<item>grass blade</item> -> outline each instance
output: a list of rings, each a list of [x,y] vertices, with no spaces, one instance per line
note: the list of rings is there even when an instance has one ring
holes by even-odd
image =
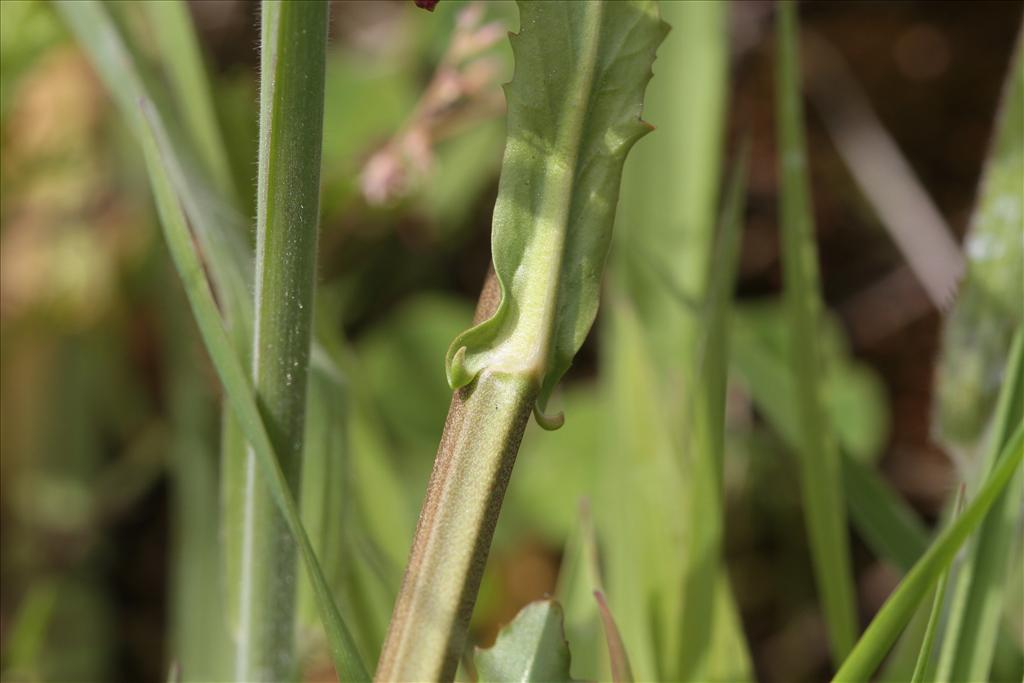
[[[247,271],[251,268],[245,246],[236,241],[237,234],[228,229],[238,216],[224,206],[199,192],[202,182],[189,176],[179,147],[172,144],[163,119],[152,104],[133,58],[102,3],[89,0],[55,3],[110,90],[143,146],[165,237],[207,349],[220,378],[239,429],[252,444],[256,465],[268,480],[271,497],[282,513],[287,527],[285,532],[295,539],[306,565],[325,627],[336,669],[345,680],[364,680],[369,677],[358,656],[300,520],[294,497],[289,491],[245,373],[243,360],[247,359],[252,310]],[[216,286],[226,319],[221,318],[207,274]],[[207,260],[201,261],[189,229],[190,221]],[[223,326],[229,324],[230,336]]]
[[[253,389],[224,329],[213,295],[191,238],[182,205],[164,168],[161,147],[167,141],[148,101],[140,104],[147,117],[142,142],[166,241],[177,269],[204,342],[232,408],[251,446],[271,494],[287,525],[287,531],[299,546],[314,588],[336,667],[343,680],[366,680],[369,676],[355,653],[354,644],[334,602],[310,541],[302,525],[297,505],[279,463],[259,409]]]
[[[891,595],[842,665],[834,678],[835,682],[850,683],[868,681],[919,605],[938,581],[941,574],[947,569],[965,540],[977,529],[994,503],[1014,476],[1024,457],[1024,424],[1020,424],[999,458],[999,462],[976,497],[965,509],[962,515],[938,537],[926,553],[908,574]]]
[[[933,603],[926,626],[922,641],[911,679],[911,683],[924,683],[930,660],[934,642],[942,612],[950,570],[947,568],[941,575],[935,590]],[[962,485],[957,496],[955,515],[961,512],[964,499],[965,489]]]
[[[946,323],[937,383],[936,421],[945,442],[953,449],[968,443],[986,425],[989,431],[980,461],[967,472],[968,489],[984,480],[1014,426],[1024,421],[1024,318],[1020,304],[1020,283],[1024,273],[1024,250],[1021,246],[1020,217],[1024,211],[1024,70],[1024,36],[1019,40],[1004,90],[1001,114],[991,147],[968,240],[969,271],[955,308]],[[959,571],[938,673],[938,680],[968,680],[988,678],[995,652],[999,623],[1004,612],[1004,588],[1009,550],[1019,530],[1024,481],[1018,478],[997,504],[994,513],[986,520]],[[995,387],[992,376],[1004,378],[994,413],[977,407],[991,405],[990,400]],[[972,381],[970,369],[983,371],[982,384]],[[1000,352],[1005,343],[1009,353]]]
[[[928,548],[929,532],[916,513],[874,469],[843,451],[841,457],[843,486],[851,519],[859,534],[878,557],[886,559],[903,572],[907,572]]]
[[[235,190],[225,145],[215,113],[210,87],[198,38],[187,3],[183,0],[156,0],[141,4],[149,20],[161,59],[168,76],[175,101],[207,172],[221,196],[235,198]]]
[[[1024,483],[1019,476],[996,503],[992,514],[985,519],[959,571],[938,674],[939,681],[982,680],[988,677],[994,655],[1000,621],[1005,608],[1003,596],[1010,549],[1017,533]],[[1012,431],[1024,423],[1024,327],[1020,327],[1013,340],[994,420],[988,451],[979,472],[979,477],[986,477],[997,464],[1000,453],[1011,437]]]
[[[825,411],[822,382],[822,354],[817,342],[822,304],[820,298],[808,181],[801,97],[796,6],[793,1],[778,4],[776,102],[781,185],[781,223],[786,306],[794,338],[792,349],[797,382],[797,404],[800,429],[798,453],[801,467],[801,489],[817,585],[822,597],[823,607],[833,659],[840,662],[851,649],[857,633],[857,623],[839,451]]]
[[[656,405],[655,420],[632,409],[622,416],[635,416],[649,427],[671,435],[671,455],[677,462],[682,490],[657,501],[645,489],[643,506],[653,515],[672,515],[685,542],[678,552],[663,559],[666,571],[650,571],[628,590],[649,593],[632,598],[621,593],[620,571],[627,571],[629,553],[607,546],[612,559],[608,577],[620,590],[608,592],[624,637],[629,643],[637,678],[654,677],[676,680],[702,679],[708,662],[710,638],[720,631],[710,626],[715,616],[722,530],[721,482],[724,394],[726,381],[724,312],[730,308],[733,285],[732,255],[723,240],[731,226],[720,223],[725,111],[728,97],[728,6],[722,2],[662,2],[662,17],[674,27],[659,53],[656,71],[668,77],[651,82],[644,112],[658,127],[657,139],[639,144],[624,173],[618,252],[612,283],[634,302],[646,351],[656,360],[657,370],[648,386]],[[643,632],[653,620],[661,632],[655,654],[657,672],[650,671]],[[622,441],[631,448],[645,448],[644,437]],[[633,393],[641,388],[619,386],[609,390]],[[632,422],[621,427],[636,432],[641,423]],[[615,538],[630,545],[639,539]]]
[[[800,431],[796,409],[796,373],[793,368],[792,337],[790,330],[777,322],[785,322],[772,303],[737,309],[732,322],[736,332],[731,339],[732,364],[743,378],[754,403],[770,425],[795,452],[798,448]],[[930,533],[915,511],[884,481],[876,470],[851,455],[852,443],[842,440],[842,434],[837,427],[841,448],[842,483],[850,518],[858,532],[876,554],[904,571],[908,571],[927,549]],[[826,360],[829,391],[836,392],[835,385],[857,369],[835,349],[828,352]],[[839,417],[833,408],[831,420],[837,426]],[[828,328],[824,328],[820,337],[829,340]]]

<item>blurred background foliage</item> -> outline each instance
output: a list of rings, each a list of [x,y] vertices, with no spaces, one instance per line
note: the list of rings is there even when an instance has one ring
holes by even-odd
[[[172,659],[216,658],[217,640],[191,637],[188,625],[219,611],[218,390],[159,235],[141,155],[100,81],[51,7],[42,1],[0,1],[0,335],[0,532],[0,649],[5,680],[158,680]],[[309,469],[304,482],[306,521],[357,628],[366,661],[374,661],[390,613],[449,399],[442,360],[450,340],[467,325],[489,260],[489,225],[504,139],[502,84],[511,77],[511,57],[503,34],[518,22],[513,4],[442,1],[432,15],[403,2],[334,2],[326,88],[320,280],[315,325],[341,376],[319,373],[311,384],[309,441],[337,455],[330,470]],[[627,165],[618,235],[665,218],[655,198],[668,198],[701,225],[718,222],[718,180],[731,170],[742,139],[749,140],[749,185],[727,348],[708,348],[730,367],[722,467],[724,569],[713,574],[717,630],[705,665],[709,676],[777,681],[817,680],[829,666],[800,508],[788,332],[781,305],[769,2],[731,3],[716,34],[722,78],[713,82],[653,80],[647,117],[656,127]],[[710,275],[685,273],[666,303],[656,281],[665,237],[652,228],[635,248],[616,247],[599,321],[554,402],[568,416],[563,430],[548,434],[529,426],[506,500],[474,618],[475,640],[486,645],[524,604],[546,594],[569,594],[592,511],[612,603],[638,676],[675,670],[660,647],[630,644],[631,634],[663,624],[659,572],[677,563],[686,532],[683,483],[668,457],[675,421],[698,419],[673,409],[665,373],[688,373],[687,358],[667,370],[651,363],[681,335],[699,335],[699,319],[685,310],[690,287]],[[932,389],[941,317],[907,269],[871,203],[858,189],[820,118],[809,109],[808,139],[824,298],[833,315],[822,333],[828,413],[847,463],[906,507],[912,533],[936,523],[960,474],[930,436]],[[1022,7],[1019,2],[814,3],[804,6],[802,22],[837,49],[956,237],[964,236]],[[207,64],[239,208],[252,216],[257,133],[257,2],[190,2]],[[905,570],[857,523],[852,554],[861,620],[874,613]],[[567,600],[566,615],[577,676],[597,677],[603,669],[592,604]],[[117,5],[116,18],[141,54],[158,64],[154,28],[138,5]],[[1020,620],[1010,626],[1019,647],[999,650],[996,671],[1020,677]],[[330,670],[313,629],[307,643],[311,681]],[[673,157],[658,147],[674,130],[660,115],[683,118]],[[305,624],[318,623],[308,595],[301,610]],[[693,105],[703,97],[721,102],[720,112]]]

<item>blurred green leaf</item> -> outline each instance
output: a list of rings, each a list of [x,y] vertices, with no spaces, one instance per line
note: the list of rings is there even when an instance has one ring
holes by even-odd
[[[600,572],[596,534],[588,500],[584,498],[579,500],[576,527],[567,540],[554,597],[564,607],[566,636],[571,640],[573,653],[571,669],[575,678],[581,680],[602,680],[608,678],[605,672],[610,671],[607,650],[602,644],[601,621],[594,595],[594,591],[603,590],[603,582]],[[574,418],[572,424],[576,423],[576,412]]]
[[[967,259],[967,274],[954,307],[945,322],[937,373],[933,424],[938,437],[952,449],[974,451],[992,415],[1015,329],[1024,322],[1024,308],[1021,304],[1021,284],[1024,280],[1024,248],[1021,243],[1021,227],[1024,220],[1024,59],[1024,36],[1018,39],[1005,84],[1000,115],[988,154],[985,170],[964,248]]]
[[[578,524],[578,505],[582,497],[594,498],[599,486],[600,468],[594,465],[601,459],[607,417],[605,413],[599,386],[592,382],[570,384],[557,398],[557,405],[573,418],[555,433],[528,428],[516,464],[515,475],[509,485],[500,523],[495,535],[537,534],[556,547],[566,542]],[[571,605],[563,600],[567,613],[571,615]],[[581,679],[594,677],[580,674]],[[593,601],[587,592],[588,603]],[[503,539],[496,537],[496,544]]]
[[[53,580],[44,578],[33,582],[17,609],[5,638],[1,668],[4,680],[42,680],[41,656],[46,649],[48,631],[54,616],[58,594],[57,586]]]
[[[295,501],[289,493],[240,360],[231,345],[189,230],[184,208],[167,168],[174,168],[174,158],[159,116],[149,103],[137,73],[132,67],[132,60],[101,4],[84,2],[62,2],[57,5],[83,45],[93,50],[92,55],[127,114],[141,107],[146,116],[130,115],[144,149],[166,239],[187,294],[205,343],[243,429],[247,434],[269,481],[276,503],[281,506],[291,532],[299,544],[318,595],[318,601],[339,670],[354,678],[366,677],[330,592],[311,545],[302,527]]]
[[[602,337],[602,391],[605,396],[601,485],[593,507],[601,534],[605,556],[606,592],[630,656],[631,666],[638,681],[660,679],[656,634],[679,613],[672,607],[681,600],[686,528],[679,502],[685,493],[680,465],[666,426],[668,417],[657,386],[658,368],[632,302],[610,291],[604,307]]]
[[[722,637],[737,645],[743,640],[729,635],[712,624],[721,595],[716,588],[723,526],[722,480],[727,321],[734,286],[744,195],[741,183],[734,183],[726,200],[720,196],[728,74],[727,6],[714,2],[662,3],[663,18],[673,26],[653,68],[667,77],[653,79],[643,111],[658,129],[649,140],[641,142],[626,165],[613,261],[612,286],[629,295],[642,331],[642,352],[652,356],[653,381],[642,380],[643,390],[651,391],[654,411],[650,417],[630,410],[623,414],[617,429],[632,433],[652,428],[667,435],[682,489],[655,501],[649,489],[628,490],[646,506],[679,524],[672,541],[683,546],[668,562],[668,569],[644,580],[659,597],[631,604],[612,586],[608,592],[639,679],[654,676],[674,680],[701,680],[706,674],[712,638]],[[634,629],[647,628],[654,622],[657,672],[650,670]],[[625,384],[634,381],[623,373],[618,384],[607,388],[612,393],[641,391]],[[640,436],[620,442],[640,448],[651,446]],[[719,226],[716,214],[720,201],[725,215]],[[640,422],[628,422],[625,416],[635,416]],[[624,449],[617,456],[631,460]]]
[[[785,306],[792,335],[792,368],[794,373],[798,434],[797,446],[804,511],[817,587],[820,594],[833,659],[840,662],[852,648],[858,628],[839,450],[827,415],[825,387],[821,377],[826,366],[818,338],[822,307],[808,179],[806,143],[804,138],[796,9],[794,2],[777,5],[776,90],[776,118],[780,181],[780,221]]]
[[[998,459],[998,463],[975,497],[956,521],[941,533],[923,556],[890,596],[836,674],[834,681],[845,683],[869,680],[875,669],[892,646],[920,604],[925,600],[942,573],[947,569],[965,540],[978,528],[994,503],[1014,476],[1024,457],[1024,424],[1020,424]]]
[[[0,120],[4,120],[13,102],[12,96],[21,78],[50,47],[58,43],[65,35],[61,26],[46,3],[41,0],[7,0],[0,4],[0,76]]]
[[[996,500],[991,514],[985,518],[971,543],[955,580],[956,587],[948,620],[938,675],[939,681],[981,680],[989,677],[1001,621],[1006,605],[1004,592],[1012,545],[1020,533],[1021,504],[1024,499],[1024,475],[1018,473],[1009,488]],[[998,465],[1004,448],[1024,423],[1024,326],[1020,326],[1013,341],[986,451],[978,471],[980,483],[968,483],[968,491],[973,493]]]
[[[520,611],[512,622],[502,629],[494,646],[488,649],[477,649],[474,656],[479,682],[484,683],[532,681],[549,683],[570,681],[570,654],[563,630],[563,618],[561,606],[552,599],[532,602]]]
[[[472,307],[462,299],[440,294],[423,293],[410,298],[376,324],[357,342],[356,351],[373,402],[388,409],[379,412],[382,421],[397,442],[404,469],[411,468],[418,474],[413,491],[421,491],[437,444],[437,435],[444,423],[447,404],[451,395],[442,368],[437,362],[444,354],[450,341],[472,318]]]
[[[886,559],[903,571],[908,571],[926,550],[930,534],[917,514],[871,467],[843,453],[842,462],[843,483],[852,520],[857,530],[878,557]]]
[[[842,480],[851,517],[859,532],[877,554],[904,570],[909,569],[927,547],[928,531],[915,512],[881,478],[870,464],[878,457],[887,434],[887,403],[879,382],[868,368],[848,358],[838,325],[828,320],[818,335],[825,358],[826,391],[834,398],[828,401],[830,413],[841,447]],[[731,355],[733,365],[742,378],[756,406],[790,447],[796,448],[799,436],[795,406],[795,373],[790,369],[793,361],[791,333],[786,325],[781,301],[772,300],[737,306],[734,316]],[[886,423],[886,429],[865,428],[855,440],[844,439],[844,435],[856,432],[860,425]],[[856,376],[871,377],[861,388],[874,387],[858,394]],[[847,398],[841,401],[833,397],[843,391]],[[865,448],[854,457],[854,448]],[[853,417],[858,414],[881,417]]]
[[[170,345],[166,373],[169,378],[168,401],[170,407],[171,435],[169,466],[172,485],[173,565],[171,616],[172,638],[168,658],[176,664],[180,680],[189,681],[227,679],[231,673],[230,640],[224,597],[222,567],[222,547],[218,524],[211,523],[218,518],[219,506],[214,412],[215,400],[203,376],[206,369],[200,345],[183,298],[177,288],[168,287],[163,294],[166,312],[163,330],[166,335],[188,333],[177,343]],[[173,286],[173,273],[165,267],[165,282]]]
[[[192,137],[194,148],[200,155],[206,170],[222,197],[234,197],[234,191],[231,173],[223,138],[216,117],[209,83],[199,42],[186,0],[161,0],[143,3],[142,7],[148,18],[160,57],[160,62],[166,71],[177,107],[183,115],[185,125]]]

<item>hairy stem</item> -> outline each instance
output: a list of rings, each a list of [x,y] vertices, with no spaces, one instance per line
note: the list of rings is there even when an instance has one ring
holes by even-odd
[[[504,493],[510,478],[518,448],[538,391],[536,383],[515,374],[484,372],[469,386],[455,393],[449,410],[402,585],[376,673],[377,681],[452,680],[465,644],[466,634]],[[481,293],[474,322],[478,323],[494,314],[500,293],[492,270]]]
[[[261,104],[257,228],[257,259],[253,361],[253,377],[260,406],[279,463],[294,497],[299,493],[316,258],[325,57],[328,9],[327,3],[264,1],[262,11]],[[241,577],[235,667],[237,681],[283,681],[295,677],[294,638],[296,547],[258,469],[251,449],[246,459]]]

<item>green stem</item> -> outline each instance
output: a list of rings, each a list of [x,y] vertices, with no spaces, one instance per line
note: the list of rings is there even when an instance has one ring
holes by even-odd
[[[457,392],[453,398],[419,520],[403,584],[397,600],[375,677],[377,681],[452,680],[466,641],[469,622],[499,512],[520,443],[539,388],[536,381],[521,375],[485,371],[469,386]],[[487,319],[497,305],[497,282],[491,274],[482,294],[475,320]]]
[[[262,11],[261,90],[253,374],[258,401],[281,469],[293,496],[299,493],[315,276],[328,4],[320,2],[284,2],[264,0]],[[294,645],[296,547],[250,449],[246,461],[242,555],[235,674],[239,681],[287,681],[295,676]]]

